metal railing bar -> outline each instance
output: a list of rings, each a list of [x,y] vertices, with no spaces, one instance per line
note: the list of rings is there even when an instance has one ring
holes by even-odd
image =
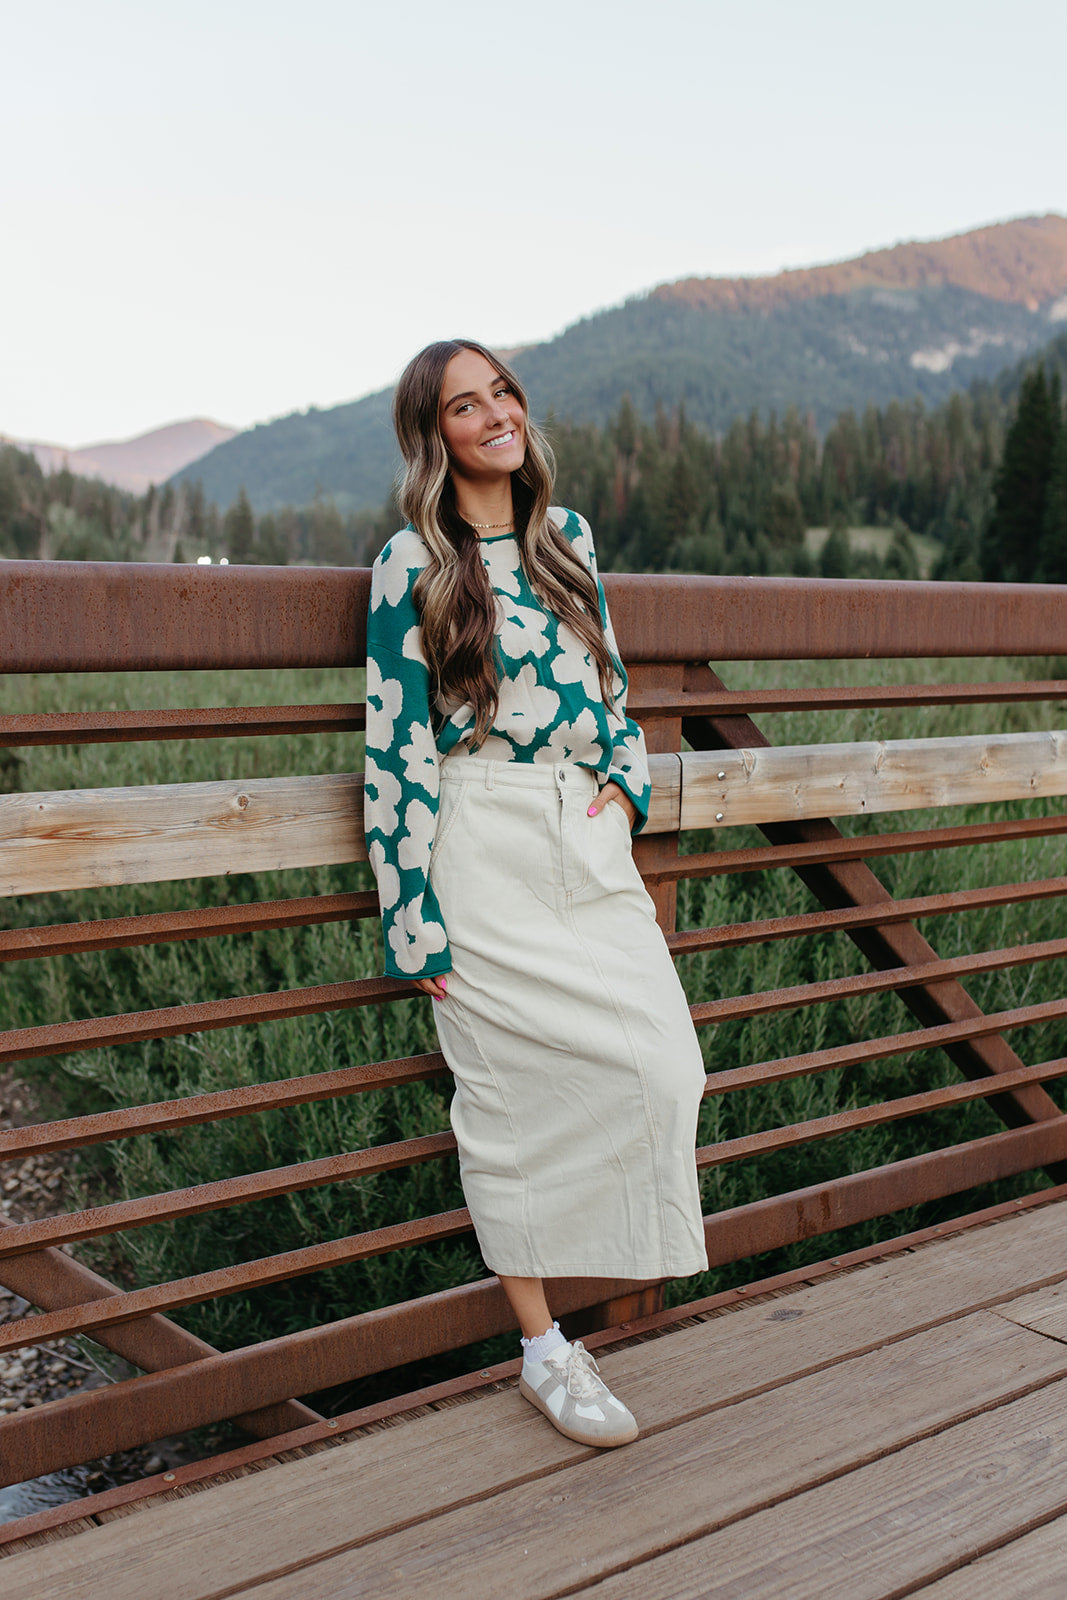
[[[702,694],[693,692],[667,698],[661,691],[636,688],[628,697],[627,705],[632,715],[644,718],[699,715],[750,714],[757,712],[801,712],[821,710],[1039,702],[1067,699],[1067,680],[1008,680],[996,682],[877,686],[812,687],[795,690],[755,689]]]
[[[0,1328],[0,1353],[63,1337],[88,1334],[153,1313],[161,1313],[359,1261],[396,1250],[456,1237],[473,1230],[469,1212],[463,1208],[218,1269],[26,1318]]]
[[[37,1249],[263,1199],[445,1157],[455,1149],[454,1135],[442,1133],[232,1178],[12,1226],[0,1232],[0,1259]],[[705,1095],[712,1096],[880,1059],[1067,1016],[1067,998],[957,1022],[708,1074]],[[1004,1092],[1009,1072],[986,1079],[989,1097]],[[693,1007],[694,1021],[701,1024],[700,1007]]]
[[[66,1243],[280,1196],[448,1157],[456,1148],[455,1135],[448,1131],[211,1182],[9,1226],[0,1232],[0,1259]]]
[[[169,913],[154,913],[111,919],[0,930],[0,962],[213,937],[286,927],[309,926],[333,921],[354,920],[379,914],[377,892],[368,891],[192,909]]]
[[[760,1087],[845,1066],[858,1065],[920,1050],[944,1048],[957,1043],[1067,1016],[1067,997],[1056,1000],[914,1030],[903,1033],[752,1064],[707,1075],[705,1095],[715,1095],[753,1087]],[[988,1075],[992,1094],[997,1094],[1001,1083],[1018,1067]],[[1054,1106],[1051,1120],[1059,1121],[1063,1114]],[[700,1026],[701,1017],[694,1015],[694,1021]],[[987,1082],[985,1074],[978,1081]]]
[[[789,1126],[770,1129],[699,1148],[696,1153],[698,1170],[707,1170],[750,1157],[784,1150],[858,1129],[876,1126],[947,1107],[973,1102],[1004,1090],[1030,1083],[1044,1083],[1067,1075],[1067,1056],[1051,1061],[999,1075],[995,1079],[971,1080],[868,1106],[849,1109]]]
[[[490,1278],[194,1362],[0,1418],[0,1487],[70,1464],[72,1436],[85,1460],[219,1420],[292,1393],[294,1386],[311,1392],[455,1349],[515,1327],[496,1278]],[[1067,1157],[1066,1118],[1021,1127],[758,1201],[704,1218],[705,1235],[711,1266],[719,1266],[1052,1164]],[[591,1304],[616,1291],[601,1281],[563,1285],[559,1298],[560,1312]]]
[[[1019,904],[1067,894],[1067,876],[877,903],[721,926],[672,932],[665,937],[674,957],[817,933],[861,928],[1001,905]]]
[[[174,1132],[188,1126],[306,1104],[311,1102],[432,1079],[447,1074],[448,1068],[440,1051],[416,1056],[389,1060],[193,1096],[0,1131],[0,1160],[15,1160],[42,1153],[79,1148],[145,1133]]]
[[[274,735],[320,732],[362,731],[365,726],[365,703],[308,705],[126,710],[8,714],[0,715],[0,746],[14,747]]]
[[[0,1063],[87,1049],[260,1022],[279,1020],[391,1001],[420,998],[420,993],[413,985],[388,978],[355,980],[294,990],[167,1007],[151,1011],[16,1029],[0,1033]]]
[[[1067,833],[1067,814],[1056,814],[1045,817],[1018,819],[941,828],[855,836],[683,855],[670,863],[646,870],[643,877],[651,884],[783,867],[795,869],[829,863],[858,861],[876,857],[1048,837]],[[892,911],[893,901],[885,900],[886,907]]]
[[[1067,957],[1067,937],[896,968],[889,968],[828,980],[699,1003],[691,1009],[696,1025],[730,1021],[829,1002],[855,995],[887,992],[917,986],[944,978],[954,978]]]

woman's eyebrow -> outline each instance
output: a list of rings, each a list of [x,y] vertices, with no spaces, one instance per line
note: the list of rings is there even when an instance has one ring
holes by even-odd
[[[477,397],[476,391],[466,391],[452,395],[444,404],[446,410],[458,401],[469,399]],[[506,382],[499,373],[491,381],[489,387],[494,388],[499,385]]]

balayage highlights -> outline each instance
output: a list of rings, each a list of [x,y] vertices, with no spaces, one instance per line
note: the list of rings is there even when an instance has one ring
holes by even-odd
[[[611,706],[614,665],[605,637],[595,580],[547,514],[554,483],[554,462],[548,442],[530,418],[526,395],[514,372],[491,351],[471,340],[448,340],[429,345],[410,362],[397,385],[393,409],[394,426],[405,464],[399,494],[400,509],[422,538],[432,558],[414,585],[413,597],[420,616],[423,646],[436,691],[450,704],[471,704],[475,716],[471,748],[478,748],[492,726],[498,706],[499,678],[494,653],[496,603],[481,559],[478,532],[458,514],[446,446],[440,429],[439,406],[445,371],[452,358],[466,349],[485,357],[522,405],[527,446],[522,467],[511,475],[515,526],[522,564],[530,585],[544,605],[579,638],[596,663],[602,697]]]

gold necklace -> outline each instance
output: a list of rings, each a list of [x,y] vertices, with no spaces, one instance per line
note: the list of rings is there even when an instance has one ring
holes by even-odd
[[[484,530],[489,530],[505,528],[510,529],[513,527],[513,519],[509,519],[508,521],[496,524],[486,524],[470,521],[469,525],[477,529]]]

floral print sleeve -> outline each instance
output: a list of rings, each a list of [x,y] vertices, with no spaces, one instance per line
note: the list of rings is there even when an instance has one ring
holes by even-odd
[[[425,561],[424,545],[409,529],[393,537],[374,566],[367,629],[367,712],[365,790],[365,828],[369,857],[378,884],[388,976],[410,979],[447,974],[452,964],[445,929],[428,874],[438,809],[439,789],[438,755],[429,702],[429,678],[411,589]]]

